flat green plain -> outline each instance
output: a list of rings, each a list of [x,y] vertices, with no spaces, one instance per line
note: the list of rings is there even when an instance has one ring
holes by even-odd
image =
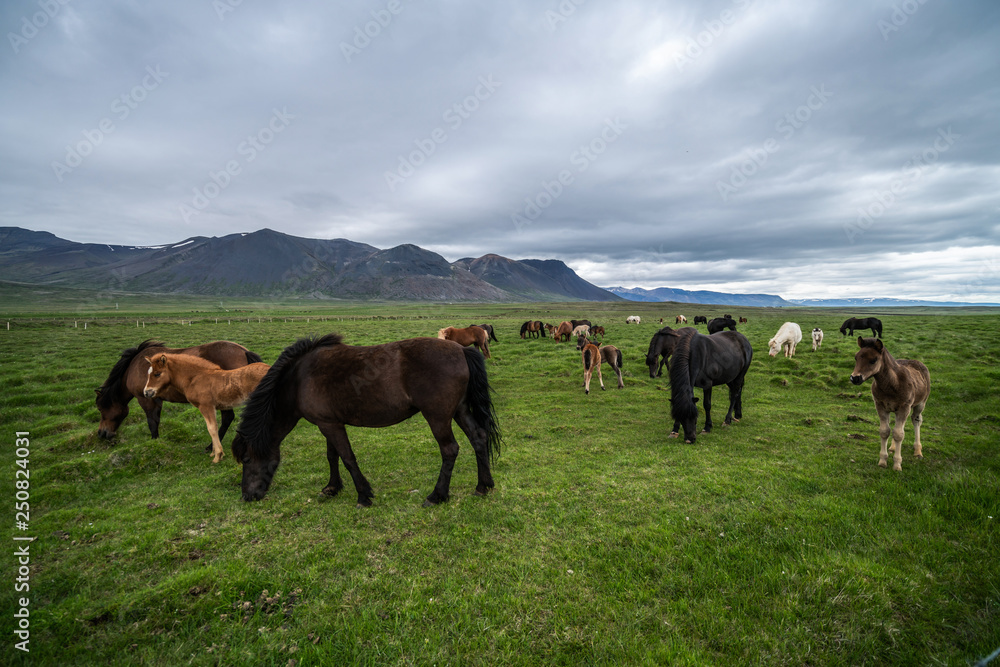
[[[30,654],[17,650],[10,631],[3,654],[22,664],[282,665],[385,664],[968,665],[1000,648],[1000,463],[996,450],[1000,424],[1000,313],[986,309],[778,310],[680,304],[408,304],[291,300],[277,301],[80,293],[0,285],[0,423],[7,455],[2,495],[11,509],[9,537],[30,536],[30,592],[14,592],[19,564],[8,548],[5,626],[14,629],[21,596],[30,599]],[[358,460],[376,493],[372,508],[357,508],[352,486],[333,499],[319,496],[328,476],[324,439],[304,420],[282,444],[282,463],[264,501],[241,501],[241,467],[230,454],[214,466],[204,448],[209,439],[200,415],[187,404],[165,404],[158,440],[152,440],[136,402],[113,443],[98,438],[95,393],[122,351],[152,337],[178,347],[218,340],[238,341],[271,362],[298,337],[337,331],[352,345],[434,335],[442,326],[493,323],[499,339],[487,364],[504,438],[491,495],[475,497],[475,458],[463,436],[448,503],[422,508],[440,467],[439,450],[421,416],[387,429],[348,428]],[[740,422],[725,427],[726,389],[715,391],[714,430],[691,445],[670,437],[669,384],[649,377],[644,361],[651,334],[679,314],[717,316],[725,311],[750,320],[739,327],[755,348]],[[923,427],[923,460],[912,457],[912,425],[907,424],[901,473],[878,467],[878,425],[869,387],[849,384],[857,342],[837,330],[850,315],[881,317],[886,347],[895,357],[920,359],[931,369],[932,389]],[[618,391],[611,372],[585,396],[581,359],[573,344],[518,337],[521,322],[587,318],[607,328],[606,341],[624,350],[625,388]],[[793,358],[767,356],[767,341],[784,321],[798,322],[806,336]],[[28,529],[15,528],[16,491],[30,491]],[[29,432],[30,456],[22,465],[15,454],[15,432]],[[807,333],[816,326],[826,332],[821,350],[812,352]],[[30,488],[16,487],[18,469],[30,472]]]

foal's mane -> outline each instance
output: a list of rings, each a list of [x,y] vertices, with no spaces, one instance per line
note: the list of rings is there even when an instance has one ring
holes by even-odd
[[[120,388],[129,366],[138,354],[152,347],[166,347],[163,342],[148,338],[136,347],[123,350],[120,357],[111,370],[107,379],[97,390],[97,406],[106,410],[113,405],[114,397]]]
[[[290,374],[302,356],[314,350],[343,344],[341,334],[331,333],[318,338],[312,337],[302,338],[285,348],[248,398],[237,432],[253,457],[259,460],[265,457],[270,443],[270,432],[278,402],[284,393],[283,387]],[[242,461],[242,455],[236,452],[236,439],[233,444],[235,458]]]

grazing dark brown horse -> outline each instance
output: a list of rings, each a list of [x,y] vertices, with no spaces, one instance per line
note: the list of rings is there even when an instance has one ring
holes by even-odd
[[[714,318],[707,323],[708,332],[711,334],[717,333],[727,328],[731,331],[736,331],[737,322],[727,315],[721,318]]]
[[[520,330],[520,336],[523,340],[526,336],[528,337],[541,337],[545,326],[542,321],[528,321],[523,323]]]
[[[453,341],[458,343],[463,346],[474,345],[487,358],[491,357],[488,344],[488,335],[486,331],[480,327],[474,325],[469,327],[463,328],[447,327],[440,330],[437,335],[438,339]]]
[[[605,328],[600,325],[593,325],[590,330],[592,336],[600,335],[603,341],[605,334]]]
[[[216,410],[232,410],[244,402],[270,367],[264,363],[253,363],[233,370],[225,370],[216,364],[192,355],[162,353],[144,357],[150,366],[144,391],[145,398],[152,399],[166,391],[173,390],[181,392],[186,400],[201,412],[213,444],[213,463],[218,463],[224,455],[216,418]]]
[[[622,374],[622,368],[623,356],[621,351],[613,345],[602,345],[599,350],[603,362],[612,367],[616,374],[618,382],[618,389],[622,389],[624,386]]]
[[[303,338],[285,349],[248,400],[231,449],[235,458],[243,463],[242,496],[245,501],[260,500],[267,492],[280,461],[280,444],[301,418],[317,425],[326,439],[330,478],[322,493],[334,497],[343,487],[339,469],[341,458],[352,478],[358,495],[357,506],[370,506],[375,493],[359,468],[344,426],[381,427],[391,426],[422,412],[440,448],[442,464],[437,483],[423,505],[442,503],[449,498],[450,480],[459,449],[451,424],[453,419],[466,435],[475,451],[478,473],[477,495],[485,495],[494,485],[489,463],[499,452],[501,438],[483,357],[476,351],[433,338],[416,338],[372,346],[352,346],[343,344],[339,335],[330,334],[318,339]]]
[[[651,339],[646,359],[646,363],[649,368],[651,378],[655,378],[661,375],[663,367],[668,361],[679,339],[677,335],[687,335],[698,332],[694,327],[685,327],[675,330],[669,327],[664,327],[655,333]]]
[[[868,377],[872,379],[872,395],[879,418],[879,430],[881,445],[878,465],[886,468],[888,464],[888,452],[893,451],[893,469],[900,472],[902,457],[901,450],[906,419],[911,416],[914,429],[914,458],[922,458],[920,429],[923,419],[922,414],[930,394],[930,374],[925,364],[916,360],[896,359],[885,349],[881,339],[858,337],[859,348],[855,356],[856,363],[850,379],[853,385],[861,385]],[[895,413],[893,428],[889,426],[889,413]],[[891,434],[893,443],[891,447],[886,447]]]
[[[260,356],[235,343],[224,341],[218,341],[188,348],[168,348],[160,341],[146,340],[136,347],[124,350],[105,381],[96,391],[96,403],[101,415],[98,431],[99,436],[105,439],[112,440],[129,412],[128,404],[134,396],[145,413],[148,427],[152,438],[157,438],[163,401],[186,403],[184,396],[179,392],[170,390],[152,399],[146,398],[143,393],[150,365],[144,357],[162,353],[186,354],[201,357],[218,365],[224,369],[233,369],[262,361]],[[223,438],[234,417],[233,410],[222,410],[218,438]]]
[[[883,326],[881,320],[875,317],[863,318],[859,318],[851,317],[844,321],[840,328],[840,332],[845,336],[853,336],[856,329],[871,329],[872,335],[882,339],[882,332]]]

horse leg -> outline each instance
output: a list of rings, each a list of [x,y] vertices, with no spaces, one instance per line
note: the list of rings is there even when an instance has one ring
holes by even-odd
[[[210,404],[203,404],[197,406],[203,417],[212,440],[213,463],[219,463],[224,455],[224,453],[218,433],[218,427],[215,406]]]
[[[448,500],[449,496],[450,482],[454,466],[459,450],[459,446],[454,436],[451,426],[451,416],[446,419],[428,416],[425,412],[425,417],[439,446],[442,458],[442,464],[438,480],[432,492],[426,498],[423,504],[424,507],[435,505]]]
[[[704,407],[706,415],[704,428],[702,433],[708,433],[712,431],[711,408],[711,399],[712,389],[710,386],[703,389],[703,397]]]
[[[602,364],[598,363],[596,367],[597,373],[599,378],[599,382],[602,390],[606,389],[603,383],[602,372],[601,368]],[[599,351],[597,354],[600,355]],[[599,357],[598,360],[599,362]]]
[[[911,419],[913,425],[915,442],[914,443],[914,458],[923,458],[922,453],[922,449],[920,439],[920,429],[923,419],[922,414],[925,404],[914,404]]]
[[[358,494],[357,507],[371,507],[374,493],[369,483],[360,470],[343,424],[329,423],[317,424],[327,440],[328,458],[331,464],[331,482],[335,487],[339,474],[339,465],[335,465],[335,460],[331,460],[330,453],[331,444],[336,454],[343,460],[345,468],[351,476]],[[322,490],[328,495],[333,495],[328,492],[330,484]]]
[[[221,422],[218,430],[220,442],[225,436],[229,427],[234,420],[235,414],[233,409],[225,409],[220,411],[221,415]]]
[[[157,439],[159,436],[158,430],[162,409],[163,400],[158,398],[150,399],[143,397],[136,397],[139,404],[145,412],[147,423],[150,433],[152,439]]]
[[[459,407],[454,417],[455,421],[466,435],[475,452],[477,464],[478,483],[474,495],[485,496],[494,486],[494,482],[491,474],[488,441],[488,433],[477,425],[463,402]]]
[[[321,490],[321,494],[330,497],[336,496],[343,488],[343,484],[340,473],[340,458],[334,439],[327,437],[327,457],[330,469],[330,477],[326,486]]]
[[[483,341],[482,351],[483,353],[485,358],[491,358],[491,356],[488,343],[488,339],[487,339]]]
[[[889,412],[882,405],[877,403],[876,408],[878,413],[879,419],[880,453],[878,465],[881,467],[887,467],[888,455],[888,441],[891,434],[891,429],[889,425]]]
[[[902,453],[902,443],[904,436],[904,428],[911,411],[911,405],[902,405],[895,413],[895,420],[892,431],[893,449],[893,470],[901,471]]]
[[[623,378],[621,370],[619,366],[615,365],[614,364],[613,368],[616,374],[618,382],[618,389],[624,388]]]

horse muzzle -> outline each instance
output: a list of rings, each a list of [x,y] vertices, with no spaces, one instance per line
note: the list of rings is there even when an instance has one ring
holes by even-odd
[[[154,398],[156,394],[156,390],[154,389],[145,389],[144,392],[144,396],[147,398]]]
[[[862,376],[858,375],[851,375],[850,379],[852,384],[856,385],[860,385],[864,382],[864,378]]]

